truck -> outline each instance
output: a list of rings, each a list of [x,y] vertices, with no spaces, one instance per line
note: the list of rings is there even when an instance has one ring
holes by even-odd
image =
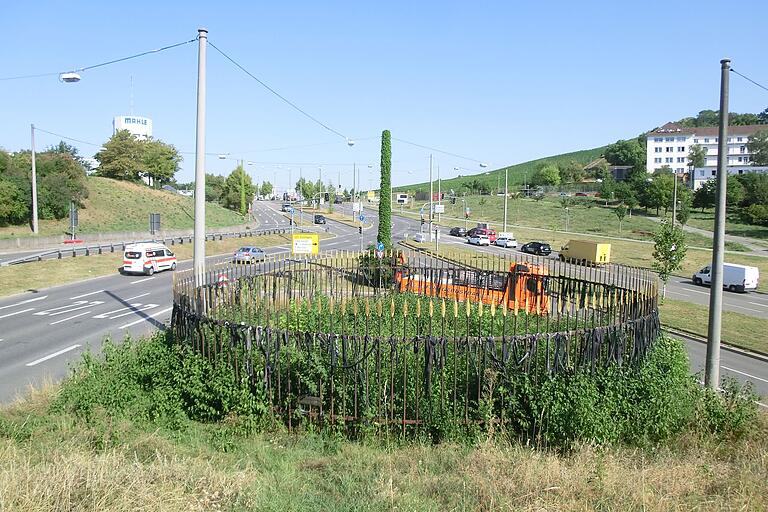
[[[758,287],[759,275],[759,269],[756,267],[737,264],[723,263],[723,288],[733,292],[745,292],[750,290],[754,290]],[[692,276],[692,280],[695,285],[706,286],[711,285],[712,275],[711,266],[707,265]]]
[[[586,265],[602,265],[610,262],[611,244],[591,241],[579,240],[571,240],[561,247],[559,258],[562,261],[566,261]]]

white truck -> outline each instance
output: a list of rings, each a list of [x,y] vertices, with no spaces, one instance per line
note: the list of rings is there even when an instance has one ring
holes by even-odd
[[[723,263],[723,288],[733,292],[744,292],[757,289],[759,278],[759,269],[756,267],[737,264]],[[712,277],[711,266],[707,265],[692,276],[693,283],[697,285],[711,285]]]

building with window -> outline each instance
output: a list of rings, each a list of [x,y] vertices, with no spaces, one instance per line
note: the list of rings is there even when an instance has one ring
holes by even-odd
[[[152,137],[152,120],[149,118],[130,115],[128,116],[117,116],[113,118],[113,135],[119,130],[127,130],[138,139],[145,140]]]
[[[666,166],[682,177],[689,171],[688,154],[692,145],[699,145],[706,150],[705,166],[695,170],[694,175],[690,181],[693,187],[698,188],[695,183],[702,183],[716,174],[718,153],[719,127],[700,127],[686,128],[674,123],[668,123],[647,134],[647,171],[652,173]],[[762,130],[768,130],[768,125],[749,125],[747,126],[729,126],[727,144],[728,152],[727,163],[730,174],[742,173],[749,169],[759,172],[757,167],[750,167],[752,157],[747,147],[749,137]],[[704,178],[708,173],[710,177]]]

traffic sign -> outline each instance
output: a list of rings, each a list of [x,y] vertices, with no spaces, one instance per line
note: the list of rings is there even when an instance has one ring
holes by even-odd
[[[318,254],[319,250],[319,235],[315,233],[310,234],[308,233],[292,234],[292,254]]]
[[[376,246],[376,250],[379,251],[384,251],[385,247],[384,243],[379,241]]]
[[[365,221],[365,217],[362,213],[359,217],[360,222],[364,222]]]

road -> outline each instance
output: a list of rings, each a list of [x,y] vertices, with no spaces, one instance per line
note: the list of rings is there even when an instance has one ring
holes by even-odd
[[[126,335],[141,336],[162,327],[170,319],[172,300],[171,292],[172,272],[162,272],[151,277],[112,275],[47,289],[34,291],[0,300],[0,403],[8,403],[31,384],[39,385],[46,379],[57,380],[66,375],[70,364],[86,349],[98,352],[105,337],[120,340]],[[760,396],[768,396],[768,364],[745,355],[724,351],[722,357],[723,374],[734,376],[738,381],[752,380]],[[356,228],[330,220],[326,227],[336,237],[321,242],[323,250],[343,249],[354,250],[359,247],[360,237]],[[278,211],[280,203],[259,201],[254,204],[254,212],[262,228],[287,226],[289,220]],[[399,241],[419,231],[420,223],[416,220],[393,216],[393,240]],[[693,371],[703,368],[704,346],[689,339],[688,345]],[[376,240],[376,227],[364,230],[362,237],[365,246]],[[268,254],[287,252],[289,247],[264,248]],[[484,247],[477,250],[499,254],[510,250]],[[468,245],[445,235],[441,243]],[[375,212],[365,211],[366,218],[376,225],[378,220]],[[337,211],[351,213],[349,205],[337,205]],[[19,272],[34,269],[34,264],[18,266]],[[191,268],[191,261],[179,263],[179,270]],[[211,263],[230,257],[226,255],[207,259]],[[684,283],[674,285],[682,287]]]

